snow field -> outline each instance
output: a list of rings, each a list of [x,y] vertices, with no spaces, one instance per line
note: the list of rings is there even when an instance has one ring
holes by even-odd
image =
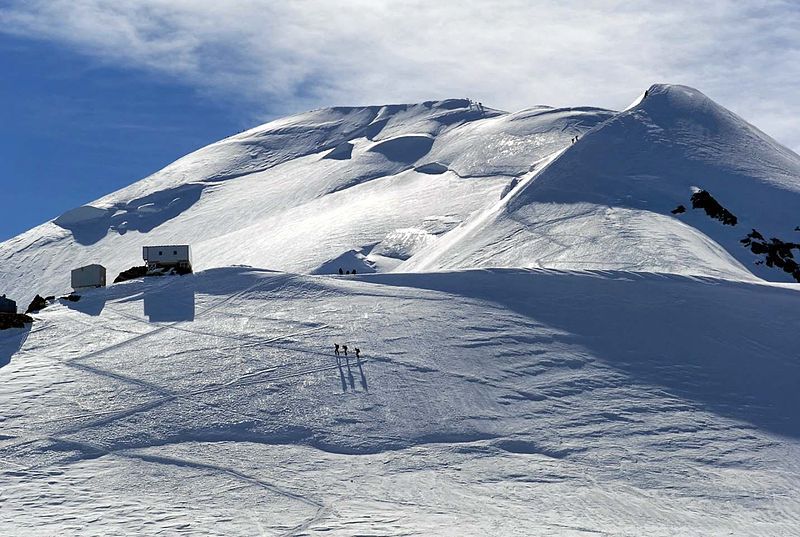
[[[81,302],[44,310],[9,364],[3,367],[0,461],[4,517],[0,532],[21,535],[197,534],[354,535],[363,533],[462,535],[538,533],[580,535],[591,532],[624,535],[792,534],[800,516],[797,401],[796,319],[769,313],[796,309],[800,297],[795,286],[784,287],[625,272],[580,273],[512,270],[316,278],[237,267],[118,285],[86,294]],[[361,347],[362,359],[333,357],[333,341]]]

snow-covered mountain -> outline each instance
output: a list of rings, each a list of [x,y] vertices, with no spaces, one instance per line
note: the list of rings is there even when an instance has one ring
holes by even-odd
[[[554,109],[543,107],[512,114],[486,109],[463,99],[410,105],[324,109],[275,121],[199,150],[138,183],[88,204],[0,245],[0,286],[11,289],[23,302],[36,294],[54,294],[68,289],[70,269],[88,263],[103,263],[113,275],[141,262],[142,244],[191,243],[196,266],[200,269],[242,264],[296,272],[314,272],[340,256],[357,262],[356,252],[370,253],[376,246],[375,269],[390,269],[408,257],[417,248],[455,228],[471,214],[496,201],[512,179],[526,173],[535,162],[565,147],[571,139],[614,115],[610,111],[594,109]],[[359,271],[375,270],[361,260]]]
[[[791,265],[800,248],[800,157],[691,87],[655,85],[622,112],[590,108],[537,107],[511,114],[460,99],[405,105],[322,109],[268,123],[189,154],[156,174],[0,244],[0,289],[25,306],[32,296],[68,292],[70,268],[94,262],[108,266],[109,278],[141,262],[142,245],[191,243],[195,275],[147,278],[84,292],[78,302],[58,301],[36,315],[32,329],[0,331],[0,534],[19,535],[586,535],[794,535],[800,522],[800,368],[798,357],[800,294]],[[349,344],[349,356],[334,356],[332,343]],[[338,268],[357,269],[359,276],[338,276]]]
[[[509,195],[404,265],[404,271],[483,266],[500,266],[639,270],[748,279],[754,274],[769,281],[795,281],[789,273],[757,263],[758,258],[740,242],[754,228],[765,236],[800,241],[800,157],[695,90],[682,86],[656,85],[628,109],[587,132],[579,141],[521,178]],[[691,196],[695,190],[706,190],[738,219],[736,226],[724,225],[701,210],[692,210]],[[680,204],[688,208],[686,213],[672,214]]]
[[[623,113],[591,108],[554,109],[542,106],[512,114],[489,109],[463,99],[408,105],[324,109],[275,121],[199,150],[138,183],[74,210],[0,245],[0,285],[26,302],[34,293],[51,294],[67,290],[69,269],[92,262],[105,264],[113,275],[139,262],[142,244],[191,243],[198,269],[242,264],[303,273],[333,272],[342,264],[366,272],[398,269],[403,271],[479,267],[526,267],[627,270],[793,281],[791,274],[767,265],[739,242],[754,228],[767,238],[796,239],[800,210],[800,157],[695,90],[680,86],[656,85]],[[690,206],[693,189],[705,189],[738,219],[737,226],[726,226]],[[670,212],[681,204],[689,209],[681,215]]]

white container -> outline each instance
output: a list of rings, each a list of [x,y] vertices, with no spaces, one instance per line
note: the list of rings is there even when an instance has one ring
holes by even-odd
[[[143,258],[149,268],[162,267],[180,267],[191,268],[191,250],[189,245],[165,245],[161,246],[143,246]]]
[[[94,287],[102,287],[106,286],[106,269],[102,265],[96,264],[92,264],[72,270],[71,275],[71,280],[72,288],[75,289]]]

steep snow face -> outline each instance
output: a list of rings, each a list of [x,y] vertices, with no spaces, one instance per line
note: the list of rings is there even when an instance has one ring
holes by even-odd
[[[482,266],[510,266],[568,268],[627,269],[752,279],[751,271],[767,280],[792,281],[788,274],[754,263],[759,259],[739,243],[754,227],[767,237],[797,240],[796,226],[800,225],[800,157],[696,90],[682,86],[655,85],[630,108],[586,133],[579,141],[525,177],[511,194],[400,267],[400,271]],[[696,189],[704,189],[739,219],[736,226],[727,226],[692,208],[691,196]],[[674,215],[670,212],[681,204],[688,212]]]
[[[567,139],[581,134],[613,116],[614,112],[590,107],[558,109],[544,106],[534,108],[466,125],[459,129],[447,132],[437,138],[429,157],[432,162],[443,162],[461,176],[481,176],[502,175],[519,176],[528,171],[536,161],[565,147]]]
[[[277,120],[198,150],[138,183],[71,211],[50,222],[0,245],[0,288],[25,304],[35,293],[53,294],[67,291],[69,270],[83,264],[100,263],[108,268],[110,280],[123,270],[139,263],[142,244],[188,243],[193,246],[195,266],[205,268],[243,264],[299,272],[325,272],[338,269],[337,260],[363,263],[345,269],[375,267],[378,271],[393,268],[406,258],[376,253],[367,265],[360,261],[374,246],[410,228],[435,239],[497,199],[512,177],[526,173],[532,163],[567,145],[571,137],[612,116],[611,112],[593,109],[555,110],[543,107],[514,115],[485,108],[462,98],[411,105],[324,109]],[[352,260],[346,252],[358,252]]]

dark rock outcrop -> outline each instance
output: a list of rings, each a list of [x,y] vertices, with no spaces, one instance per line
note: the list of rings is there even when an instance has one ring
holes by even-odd
[[[679,214],[684,213],[686,212],[686,208],[685,206],[681,204],[671,211],[672,214]]]
[[[169,275],[175,274],[182,275],[194,273],[191,267],[184,266],[180,266],[150,269],[146,266],[135,266],[120,273],[115,279],[113,283],[118,283],[138,278]]]
[[[0,330],[3,330],[13,328],[24,328],[25,324],[29,324],[33,322],[33,318],[25,314],[0,313]]]
[[[707,215],[722,222],[723,224],[728,225],[735,226],[738,221],[737,217],[721,205],[716,199],[712,197],[710,193],[704,190],[700,190],[691,196],[692,206],[696,209],[700,208],[704,209]]]
[[[180,275],[192,274],[193,272],[192,268],[190,267],[183,266],[179,266],[172,269],[173,270],[169,273],[172,273]]]
[[[29,305],[25,312],[26,314],[31,313],[36,313],[48,306],[48,301],[44,298],[37,294]]]
[[[122,272],[115,278],[113,283],[118,283],[134,279],[143,277],[147,275],[148,270],[147,266],[135,266]]]
[[[769,267],[776,267],[781,269],[785,272],[791,274],[796,281],[800,283],[800,265],[794,258],[792,250],[796,249],[800,252],[800,243],[786,242],[776,238],[766,239],[757,230],[753,229],[745,238],[740,241],[743,245],[756,255],[763,255],[763,258],[755,263],[760,264],[765,264]]]

